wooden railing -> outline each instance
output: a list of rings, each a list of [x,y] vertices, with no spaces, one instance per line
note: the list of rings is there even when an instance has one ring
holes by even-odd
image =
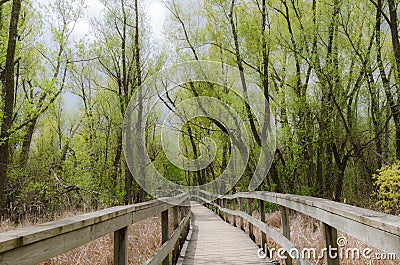
[[[302,253],[298,246],[290,241],[289,209],[299,212],[321,221],[323,230],[325,246],[326,249],[338,250],[337,237],[337,230],[338,230],[369,245],[385,253],[389,253],[390,258],[400,259],[400,217],[331,201],[319,198],[304,196],[263,192],[238,193],[233,195],[216,195],[202,191],[193,196],[202,203],[205,203],[213,209],[217,211],[224,220],[228,221],[227,215],[233,216],[233,225],[236,226],[236,217],[241,219],[241,229],[244,230],[243,224],[243,220],[247,221],[249,225],[248,232],[250,238],[254,240],[254,234],[253,227],[257,227],[262,232],[261,247],[266,247],[266,236],[268,236],[279,245],[287,251],[296,250],[295,253]],[[282,225],[282,234],[276,230],[267,226],[265,222],[265,202],[273,203],[280,206]],[[324,254],[325,264],[334,265],[339,264],[339,258],[338,251],[336,251],[337,256]],[[298,264],[315,264],[308,259],[307,255],[293,255]],[[255,211],[254,205],[257,205],[261,216],[260,221],[252,216],[253,209]],[[288,257],[285,261],[287,265],[293,263],[287,252],[285,257]],[[263,250],[267,253],[269,248]],[[253,201],[258,200],[257,204]]]
[[[90,242],[109,233],[114,233],[114,264],[119,265],[128,265],[128,226],[134,223],[161,213],[162,239],[162,246],[147,260],[145,264],[169,264],[169,256],[172,250],[173,254],[172,260],[176,261],[179,256],[180,248],[186,237],[188,231],[190,216],[190,211],[189,204],[190,196],[184,192],[175,196],[132,205],[115,207],[62,220],[19,229],[0,234],[0,264],[5,265],[27,265],[40,263],[74,248]],[[173,217],[174,231],[170,238],[168,228],[168,211],[173,210]]]
[[[287,251],[296,250],[303,253],[290,239],[289,209],[302,213],[321,221],[324,233],[325,248],[337,249],[337,229],[342,232],[386,253],[394,254],[396,258],[400,259],[400,217],[390,215],[314,197],[263,192],[239,193],[232,195],[219,196],[202,191],[191,196],[185,193],[148,202],[132,205],[115,207],[58,221],[11,231],[0,234],[0,264],[16,264],[21,265],[39,263],[110,233],[114,233],[114,265],[128,264],[128,225],[161,213],[162,239],[162,246],[143,264],[169,264],[171,250],[173,264],[177,260],[183,242],[186,236],[190,219],[189,200],[194,198],[216,210],[228,222],[228,215],[232,215],[233,225],[237,225],[237,218],[241,219],[240,226],[244,231],[244,220],[248,222],[248,234],[255,241],[254,226],[261,231],[261,245],[267,254],[266,236],[270,237],[279,245]],[[273,203],[280,206],[282,221],[282,234],[265,224],[265,202]],[[169,237],[168,211],[172,211],[174,231]],[[306,257],[299,256],[294,257],[298,264],[314,264]],[[339,264],[339,258],[333,258],[329,255],[324,255],[326,264]],[[257,207],[260,213],[260,220],[253,217],[252,213]],[[285,256],[290,257],[285,260],[286,264],[291,264],[290,254]]]

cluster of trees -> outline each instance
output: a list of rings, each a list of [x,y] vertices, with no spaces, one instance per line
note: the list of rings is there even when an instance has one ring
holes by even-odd
[[[171,1],[167,4],[177,27],[171,38],[178,41],[178,49],[186,52],[184,58],[201,59],[212,59],[225,62],[249,73],[263,89],[271,104],[277,123],[277,147],[276,156],[270,172],[265,182],[265,189],[281,192],[298,193],[329,198],[339,201],[344,200],[356,204],[367,204],[374,187],[372,174],[384,164],[389,164],[400,157],[397,111],[399,106],[398,98],[399,86],[399,55],[398,3],[394,1],[345,1],[341,0],[325,1],[297,1],[291,0],[269,1],[205,1],[201,8],[189,11],[176,1]],[[254,134],[255,147],[258,135]]]
[[[0,75],[2,94],[0,108],[0,207],[12,214],[64,209],[75,205],[90,208],[147,200],[146,194],[135,182],[123,155],[123,118],[130,99],[135,92],[146,94],[139,89],[149,76],[172,64],[190,60],[215,60],[234,66],[252,77],[262,89],[275,117],[277,132],[277,149],[271,169],[260,189],[281,192],[305,194],[365,205],[371,202],[371,192],[375,189],[373,175],[377,169],[400,158],[400,68],[399,3],[394,0],[364,0],[356,1],[334,0],[219,0],[189,1],[167,0],[163,3],[169,15],[163,30],[165,45],[156,44],[152,37],[144,1],[134,0],[100,0],[104,7],[102,15],[91,21],[91,32],[88,37],[78,38],[73,34],[75,26],[85,16],[84,1],[54,1],[39,8],[32,0],[1,0],[0,5]],[[199,157],[203,137],[212,137],[219,147],[215,159],[207,168],[194,172],[182,171],[169,162],[162,149],[156,121],[149,121],[145,131],[137,131],[137,137],[145,137],[150,157],[160,172],[173,181],[187,185],[204,184],[216,178],[225,168],[230,157],[231,143],[223,125],[212,119],[196,118],[179,130],[179,142],[183,153],[190,158]],[[212,84],[198,82],[185,84],[164,103],[172,109],[184,100],[204,95],[215,97],[234,107],[246,123],[252,136],[250,159],[243,177],[233,190],[245,190],[257,163],[262,133],[248,105],[231,92]],[[79,99],[79,108],[67,108],[66,92]],[[140,103],[136,108],[140,115],[143,107]]]

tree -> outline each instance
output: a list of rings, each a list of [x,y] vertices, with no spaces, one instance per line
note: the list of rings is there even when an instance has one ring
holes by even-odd
[[[0,204],[3,209],[5,205],[4,196],[4,189],[6,184],[9,159],[10,130],[12,127],[12,121],[14,110],[15,90],[14,86],[15,84],[14,80],[15,68],[14,70],[16,52],[18,35],[18,24],[21,7],[21,0],[13,0],[12,5],[12,9],[8,37],[8,42],[5,69],[1,74],[2,88],[2,102],[4,115],[1,123],[0,142]]]
[[[123,144],[122,131],[122,120],[124,116],[129,102],[133,94],[137,92],[140,99],[144,95],[140,88],[144,78],[143,77],[144,66],[142,58],[143,50],[143,46],[146,41],[146,28],[141,26],[145,23],[141,19],[141,15],[140,6],[138,1],[134,1],[133,5],[129,5],[126,1],[122,0],[117,3],[110,1],[102,1],[107,10],[106,20],[102,22],[98,21],[96,28],[96,33],[99,63],[101,67],[101,71],[109,77],[110,83],[110,90],[116,95],[120,109],[120,132],[118,132],[116,153],[114,158],[115,178],[123,173],[126,193],[125,203],[129,204],[136,200],[143,200],[145,196],[144,191],[137,187],[138,193],[134,189],[133,176],[126,163],[122,158],[122,148]],[[142,116],[142,107],[140,103],[138,107],[139,117]],[[144,170],[141,166],[138,171],[133,174],[143,174]],[[143,136],[140,129],[135,137],[142,138]]]

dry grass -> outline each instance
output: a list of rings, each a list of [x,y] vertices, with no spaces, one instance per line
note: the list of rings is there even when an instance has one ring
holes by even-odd
[[[160,217],[153,217],[131,225],[128,230],[129,264],[132,265],[142,264],[161,245]],[[109,265],[113,264],[113,234],[109,234],[96,240],[53,258],[46,262],[40,264],[42,265],[55,265],[84,264]]]
[[[324,247],[322,228],[320,222],[310,217],[298,213],[290,214],[291,240],[292,242],[301,249],[308,248],[315,248],[317,257],[310,260],[319,265],[325,264],[323,258],[318,258]],[[341,259],[340,264],[349,265],[357,264],[362,265],[368,264],[373,265],[395,265],[400,263],[397,261],[388,261],[368,260],[362,257],[359,259],[347,259],[345,258]],[[339,232],[337,237],[344,237],[348,240],[345,249],[355,248],[361,250],[368,248],[372,249],[371,257],[374,257],[378,253],[382,253],[382,252],[367,245],[343,233]],[[266,221],[267,225],[281,232],[281,216],[279,211],[267,214],[266,215]],[[267,238],[269,249],[273,248],[277,249],[281,247],[270,238]],[[257,245],[261,245],[261,232],[255,228],[254,231]],[[260,214],[257,212],[253,212],[253,217],[260,219]],[[245,220],[244,225],[247,234],[248,232],[248,224]],[[236,220],[239,227],[240,225],[240,217]],[[275,253],[273,259],[280,260]],[[344,258],[346,255],[345,251],[342,251]],[[230,220],[232,224],[232,219],[230,216]],[[280,261],[282,265],[284,261]]]
[[[132,265],[142,264],[149,257],[161,246],[161,220],[159,216],[157,216],[142,221],[129,226],[128,234],[129,242],[129,264]],[[78,264],[109,265],[113,264],[113,234],[108,234],[89,243],[76,248],[60,255],[40,264],[41,265],[63,265]],[[18,225],[14,225],[10,220],[5,220],[1,222],[0,228],[0,232],[3,232],[27,226],[31,226],[40,222],[32,222],[28,219],[20,221]],[[71,212],[60,214],[54,217],[54,220],[58,220],[77,215],[79,213]]]
[[[76,211],[67,211],[69,212],[57,213],[53,214],[53,216],[46,218],[42,218],[35,216],[26,216],[22,219],[18,219],[18,223],[17,224],[12,221],[8,218],[9,219],[0,219],[0,233],[3,232],[20,228],[28,226],[33,226],[38,224],[47,222],[51,221],[60,220],[78,215],[83,213]]]

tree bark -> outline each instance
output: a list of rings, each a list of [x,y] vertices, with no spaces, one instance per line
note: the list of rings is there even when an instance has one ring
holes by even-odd
[[[260,146],[262,145],[260,136],[257,130],[255,121],[254,116],[248,103],[247,88],[246,80],[245,79],[243,61],[241,53],[239,44],[237,28],[234,19],[234,12],[235,0],[232,0],[231,3],[229,15],[229,20],[232,32],[232,36],[234,41],[235,53],[236,59],[236,63],[240,72],[240,77],[245,99],[245,102],[244,102],[251,129],[255,142]]]
[[[21,153],[20,158],[20,164],[21,168],[25,168],[29,158],[30,147],[31,145],[34,132],[37,122],[37,118],[34,118],[29,125],[23,141]]]
[[[145,152],[142,142],[144,132],[142,130],[141,125],[143,118],[143,102],[142,79],[142,69],[140,51],[141,51],[140,44],[140,36],[139,17],[139,13],[138,0],[135,0],[134,4],[135,6],[135,57],[136,77],[138,97],[138,123],[139,127],[137,127],[137,135],[141,141],[138,141],[139,155],[139,173],[141,178],[145,177],[146,172],[145,167],[146,167],[145,162],[144,152]],[[138,190],[139,202],[145,201],[146,197],[146,191],[142,188],[143,183],[138,183]]]
[[[14,110],[15,93],[14,88],[15,83],[14,78],[14,65],[16,49],[16,45],[18,34],[18,24],[21,7],[21,0],[13,0],[12,9],[9,29],[8,44],[4,74],[2,90],[4,105],[3,109],[4,117],[1,124],[0,141],[0,205],[3,209],[5,204],[4,195],[4,190],[6,185],[9,160],[9,140],[10,134],[9,132],[12,126],[12,122]]]
[[[394,0],[388,0],[389,10],[390,23],[389,24],[391,32],[392,45],[394,53],[397,72],[396,82],[397,84],[397,92],[400,88],[400,46],[399,33],[397,13],[397,5]],[[397,105],[396,110],[392,111],[394,119],[396,132],[396,157],[399,161],[400,157],[400,110],[399,103],[397,100],[396,105]]]
[[[395,134],[396,158],[400,160],[400,106],[395,99],[395,95],[392,93],[391,88],[390,81],[386,73],[382,57],[381,34],[382,7],[383,5],[382,0],[377,0],[376,7],[377,7],[376,20],[375,31],[377,51],[377,61],[384,90],[388,101],[393,118],[395,126]],[[398,57],[396,59],[398,70],[400,70],[400,49],[400,45],[398,39],[398,32],[392,32],[392,40],[393,48],[395,51],[395,55],[399,53]],[[391,31],[397,30],[397,25],[393,25],[393,20],[389,23],[390,25]],[[391,15],[396,22],[397,20],[397,16],[391,12]],[[393,6],[393,0],[389,0],[389,6]],[[398,79],[400,80],[400,76]]]

